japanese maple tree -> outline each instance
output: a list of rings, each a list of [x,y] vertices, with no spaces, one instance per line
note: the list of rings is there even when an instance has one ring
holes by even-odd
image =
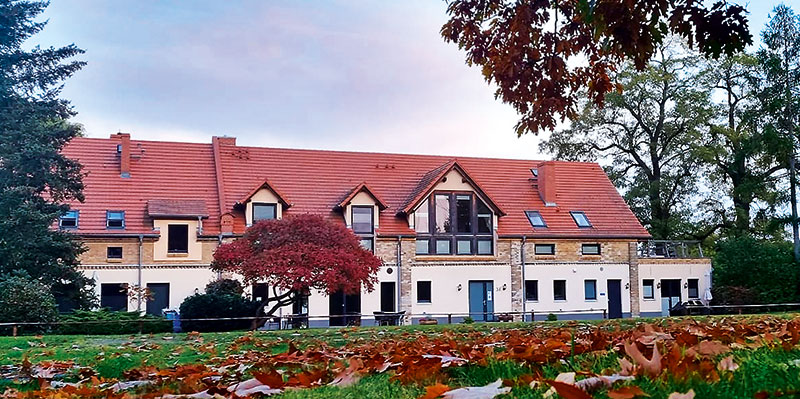
[[[240,274],[248,283],[263,282],[272,288],[272,294],[259,306],[258,315],[271,316],[281,307],[292,304],[300,295],[315,289],[330,294],[341,291],[347,294],[357,294],[362,287],[371,292],[377,280],[376,273],[383,262],[361,246],[357,237],[342,224],[330,222],[318,215],[304,214],[277,220],[266,220],[256,223],[245,232],[244,236],[232,242],[221,245],[215,252],[212,266],[214,270]]]

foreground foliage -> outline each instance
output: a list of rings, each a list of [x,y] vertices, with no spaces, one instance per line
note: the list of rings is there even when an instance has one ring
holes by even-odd
[[[6,350],[10,342],[0,341],[0,350],[10,353],[14,365],[0,367],[0,381],[6,377],[6,397],[37,398],[48,397],[129,398],[133,397],[192,398],[258,397],[272,393],[288,398],[313,397],[457,398],[479,393],[488,399],[508,392],[512,397],[615,398],[655,397],[664,399],[674,392],[700,398],[766,398],[800,391],[800,316],[786,317],[739,317],[662,320],[636,324],[632,321],[594,323],[562,323],[456,326],[424,328],[352,329],[236,334],[187,334],[183,336],[136,337],[109,343],[102,353],[80,355],[47,348],[46,340],[72,341],[67,337],[26,338],[16,341],[32,349]]]

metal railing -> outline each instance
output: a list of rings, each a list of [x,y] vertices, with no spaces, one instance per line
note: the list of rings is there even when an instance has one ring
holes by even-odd
[[[677,259],[700,258],[704,258],[701,242],[692,240],[650,240],[639,243],[639,258],[673,258]]]

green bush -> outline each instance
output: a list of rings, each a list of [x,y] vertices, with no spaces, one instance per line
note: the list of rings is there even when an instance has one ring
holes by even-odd
[[[244,289],[239,281],[234,279],[220,279],[211,282],[206,285],[205,290],[205,294],[219,295],[228,294],[242,296],[244,292]]]
[[[141,333],[160,333],[172,331],[172,322],[160,317],[149,315],[141,315],[137,312],[113,311],[106,309],[91,311],[77,310],[72,313],[62,315],[57,332],[61,334],[80,334],[95,335],[118,334],[130,334],[139,333],[141,328]]]
[[[56,321],[58,317],[56,301],[48,286],[32,278],[24,272],[19,272],[13,274],[0,276],[0,322],[27,322],[48,323]],[[43,332],[48,330],[48,326],[31,326],[27,327],[20,327],[20,332]],[[0,333],[8,334],[12,328],[3,328]]]
[[[759,240],[748,236],[734,238],[729,238],[718,243],[718,249],[714,258],[713,281],[716,291],[724,296],[729,293],[728,298],[720,298],[714,301],[720,303],[724,300],[742,302],[736,298],[736,292],[752,293],[754,301],[758,303],[784,303],[797,301],[798,267],[793,258],[792,246],[791,242]]]
[[[184,319],[214,318],[254,317],[260,304],[242,296],[229,293],[206,293],[204,294],[196,294],[186,298],[180,306],[181,327],[183,331],[198,331],[203,332],[241,330],[251,328],[252,320],[193,321]]]
[[[547,316],[547,321],[557,321],[558,319],[557,315],[553,313],[549,313]]]
[[[469,316],[467,316],[463,318],[462,323],[465,324],[470,324],[474,323],[474,319]]]

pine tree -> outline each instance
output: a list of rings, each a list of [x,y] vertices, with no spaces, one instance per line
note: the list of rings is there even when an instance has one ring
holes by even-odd
[[[43,29],[47,23],[35,20],[48,5],[47,1],[0,0],[0,194],[0,275],[9,275],[13,272],[22,270],[49,286],[62,308],[91,306],[93,299],[92,281],[76,270],[83,247],[71,234],[53,229],[59,216],[69,208],[63,203],[70,200],[83,200],[81,165],[63,156],[60,151],[67,142],[81,133],[80,126],[68,121],[75,113],[69,102],[59,97],[64,81],[84,66],[85,62],[70,60],[84,52],[73,44],[64,47],[23,49],[23,43]]]

